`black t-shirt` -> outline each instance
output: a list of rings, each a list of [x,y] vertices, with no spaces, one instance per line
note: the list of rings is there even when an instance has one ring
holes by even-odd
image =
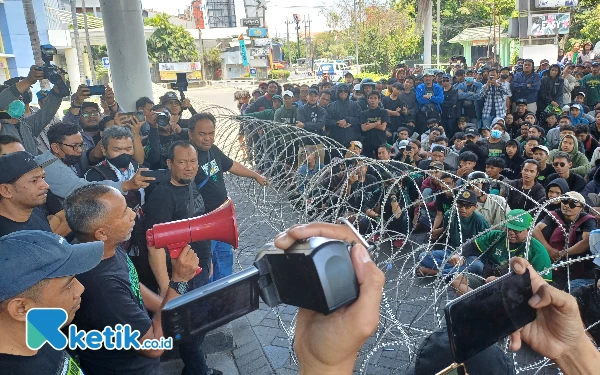
[[[37,375],[47,374],[50,375],[78,375],[83,374],[77,363],[63,350],[56,350],[48,344],[42,346],[34,356],[22,356],[6,354],[0,354],[0,369],[2,374]]]
[[[438,194],[435,198],[435,201],[436,211],[444,213],[450,210],[452,206],[454,200],[453,196],[449,197],[444,193],[440,193],[442,194]]]
[[[550,163],[547,163],[546,168],[541,171],[537,178],[537,181],[545,187],[550,181],[548,180],[549,176],[555,173],[554,169]]]
[[[192,189],[194,200],[194,208],[191,216],[188,215],[188,204],[190,200],[189,186],[176,186],[169,182],[160,182],[150,195],[144,207],[144,222],[146,229],[150,229],[153,225],[163,223],[199,216],[206,212],[203,198],[197,188]],[[197,241],[190,243],[191,247],[199,257],[201,264],[206,264],[211,258],[211,241]]]
[[[77,312],[73,321],[77,328],[84,331],[97,330],[101,331],[108,326],[114,327],[118,324],[129,324],[132,330],[138,330],[141,336],[145,335],[152,325],[152,321],[143,303],[137,272],[128,255],[118,246],[114,256],[103,260],[93,269],[77,276],[78,281],[85,287],[80,308]],[[160,359],[150,359],[142,356],[134,350],[109,350],[102,348],[98,350],[78,350],[81,367],[86,375],[100,375],[113,373],[126,374],[158,374]]]
[[[386,110],[379,108],[369,109],[361,112],[360,117],[360,124],[373,123],[379,121],[383,123],[389,123],[390,118]],[[385,131],[374,128],[364,132],[365,138],[363,142],[372,146],[379,146],[386,143],[387,137]]]
[[[395,111],[399,108],[401,113],[404,104],[399,98],[399,97],[395,100],[390,97],[392,96],[387,96],[382,99],[384,109],[388,110]],[[388,113],[389,119],[388,125],[387,127],[388,131],[393,132],[397,131],[401,124],[401,116],[391,116],[390,117]]]
[[[0,237],[4,236],[17,231],[26,230],[39,230],[43,231],[52,232],[51,228],[47,219],[42,210],[38,208],[34,208],[29,219],[24,222],[16,222],[3,216],[0,216]]]
[[[227,192],[223,176],[223,173],[229,171],[233,165],[233,160],[227,156],[214,144],[209,151],[198,151],[198,159],[199,167],[195,182],[198,186],[202,185],[199,189],[204,201],[206,212],[210,212],[222,205],[227,199]]]

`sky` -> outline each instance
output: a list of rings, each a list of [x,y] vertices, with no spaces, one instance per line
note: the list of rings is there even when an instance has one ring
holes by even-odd
[[[331,0],[302,0],[302,6],[294,6],[289,4],[293,2],[286,0],[267,0],[266,22],[268,26],[270,36],[277,36],[281,38],[286,38],[286,16],[289,20],[293,20],[293,13],[300,14],[303,20],[305,16],[310,14],[311,26],[311,32],[323,31],[327,31],[326,21],[325,17],[320,14],[320,6],[327,3],[331,4]],[[182,10],[191,3],[191,0],[141,0],[143,7],[165,12],[174,15],[178,13],[178,10]],[[236,18],[245,18],[244,5],[243,0],[234,0],[236,8]],[[289,25],[290,36],[290,40],[296,40],[295,29],[295,25]],[[304,24],[301,22],[300,38],[304,37]]]

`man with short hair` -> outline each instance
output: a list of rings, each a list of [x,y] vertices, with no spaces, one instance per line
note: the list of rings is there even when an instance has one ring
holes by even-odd
[[[481,95],[484,99],[482,114],[483,127],[490,129],[492,125],[492,120],[497,117],[504,117],[506,114],[506,101],[505,99],[510,93],[505,86],[497,82],[497,70],[491,69],[487,81],[482,89]]]
[[[177,258],[171,259],[172,273],[165,289],[160,297],[140,283],[135,267],[120,244],[128,239],[131,235],[136,214],[130,209],[121,193],[112,187],[95,184],[90,184],[76,189],[65,201],[65,209],[67,221],[76,235],[76,239],[81,243],[96,241],[103,241],[104,247],[102,261],[93,269],[80,275],[79,280],[86,289],[81,298],[81,308],[73,322],[81,330],[87,331],[94,330],[102,331],[106,327],[128,324],[132,331],[140,332],[138,341],[142,343],[148,339],[159,339],[163,337],[161,312],[167,302],[196,287],[195,283],[200,276],[194,276],[198,266],[198,257],[188,244]],[[98,350],[77,350],[82,369],[87,374],[105,374],[109,373],[130,374],[157,374],[160,362],[159,357],[163,354],[163,350],[154,349],[124,350],[112,350],[102,348]],[[200,344],[203,340],[195,338],[190,342],[179,346],[181,357],[191,373],[208,374]],[[206,281],[208,270],[204,269],[204,278]],[[153,313],[152,320],[147,311]],[[163,262],[167,262],[163,252]],[[165,200],[170,198],[164,195]]]
[[[426,128],[427,119],[435,118],[440,120],[441,106],[444,100],[444,91],[442,87],[436,83],[434,83],[434,76],[432,71],[428,70],[424,74],[422,83],[417,86],[415,90],[415,94],[419,109],[416,120],[416,131],[422,133]]]
[[[455,170],[452,166],[445,162],[446,152],[446,148],[440,145],[436,145],[431,149],[430,154],[430,158],[425,160],[421,160],[418,164],[418,168],[422,170],[429,170],[432,162],[441,162],[444,168],[444,170],[449,172]]]
[[[528,112],[528,106],[527,99],[521,98],[515,98],[513,93],[513,98],[512,98],[515,104],[515,107],[516,111],[512,113],[513,117],[514,123],[519,125],[523,123]]]
[[[551,182],[557,178],[562,178],[567,181],[568,186],[570,191],[581,192],[585,188],[586,184],[584,178],[579,175],[575,173],[571,173],[570,169],[572,166],[571,155],[565,152],[560,151],[556,153],[555,152],[552,164],[553,167],[556,172],[548,176],[547,183]]]
[[[325,127],[328,136],[343,145],[347,145],[352,141],[360,140],[361,134],[361,125],[360,121],[361,111],[361,107],[357,102],[348,100],[349,92],[348,86],[344,84],[339,84],[337,91],[337,100],[331,103],[327,108],[327,114]],[[341,156],[332,151],[331,158]]]
[[[311,89],[308,93],[308,101],[298,109],[298,123],[295,125],[307,131],[315,134],[321,136],[323,135],[326,119],[327,112],[325,108],[320,107],[317,102],[318,98],[318,90]],[[324,164],[325,152],[323,143],[317,141],[317,137],[303,137],[299,149],[299,154],[303,154],[303,149],[307,146],[315,145],[318,151],[318,157],[320,164]],[[299,155],[298,160],[300,166],[303,162],[301,155]]]
[[[504,159],[497,157],[491,157],[486,160],[486,165],[485,172],[488,177],[491,181],[489,183],[489,194],[499,195],[501,188],[502,184],[500,182],[505,180],[505,176],[501,175],[502,170],[504,169],[505,165]]]
[[[538,204],[544,201],[546,196],[544,187],[536,181],[540,171],[540,165],[536,160],[530,159],[525,160],[521,169],[521,178],[506,182],[508,186],[502,185],[501,195],[505,197],[508,205],[513,209],[522,209],[527,211],[532,209],[537,208]]]
[[[319,93],[319,105],[322,109],[323,108],[327,109],[330,103],[331,99],[331,92],[329,91],[324,91]]]
[[[600,101],[600,62],[593,62],[591,68],[591,73],[584,76],[581,81],[581,85],[585,93],[585,104],[589,106],[593,106],[596,102]]]
[[[363,144],[363,154],[368,157],[373,158],[375,157],[375,152],[380,145],[386,143],[387,137],[386,133],[387,125],[390,120],[390,117],[387,110],[380,108],[379,104],[380,100],[380,94],[376,90],[368,94],[368,109],[361,112],[359,120],[364,137]]]
[[[280,89],[279,84],[275,81],[268,81],[267,91],[264,95],[260,97],[253,103],[249,105],[246,111],[250,113],[256,112],[260,112],[268,108],[273,108],[272,97],[278,93]]]
[[[297,125],[298,119],[297,121],[298,113],[298,107],[294,106],[293,99],[293,94],[290,90],[283,91],[283,106],[275,111],[274,117],[274,121],[279,123],[283,123],[289,125]]]
[[[79,274],[89,271],[98,265],[103,255],[103,243],[99,241],[82,244],[71,245],[61,236],[47,232],[36,231],[19,231],[0,238],[0,318],[0,367],[5,374],[80,374],[81,370],[77,362],[64,350],[56,350],[48,342],[37,350],[29,349],[26,341],[27,325],[27,315],[33,308],[51,308],[64,310],[67,314],[66,326],[70,324],[79,308],[84,288],[77,278]]]
[[[461,178],[466,178],[470,173],[474,171],[475,167],[477,166],[478,158],[476,154],[472,152],[468,151],[464,151],[459,154],[458,163],[458,168],[456,172],[457,176]]]
[[[410,136],[412,136],[415,131],[416,116],[418,109],[418,103],[414,92],[415,82],[414,77],[406,77],[403,86],[403,90],[399,93],[398,98],[401,104],[401,108],[400,121],[401,125],[407,128]]]
[[[197,160],[198,166],[194,181],[203,199],[206,213],[213,211],[227,201],[228,197],[224,179],[224,173],[229,172],[237,176],[251,178],[255,180],[259,185],[264,186],[269,183],[265,177],[249,169],[225,155],[215,144],[216,119],[211,113],[198,113],[190,118],[188,132],[190,142],[197,150]],[[213,282],[233,273],[233,251],[231,245],[218,241],[212,241],[213,273]]]
[[[584,149],[582,151],[588,159],[592,158],[594,152],[599,145],[598,141],[590,135],[589,127],[580,123],[579,125],[575,126],[575,134],[578,140],[584,145]]]
[[[65,198],[78,187],[89,184],[83,177],[83,172],[80,162],[84,147],[83,139],[79,131],[79,125],[61,122],[51,127],[48,133],[48,138],[52,149],[36,157],[36,161],[41,165],[55,159],[59,159],[48,165],[45,169],[46,174],[45,179],[54,195],[61,199]],[[147,187],[153,178],[141,176],[141,171],[146,169],[140,168],[129,180],[116,182],[108,180],[104,180],[99,183],[115,187],[121,192],[125,192]]]
[[[25,151],[25,149],[18,138],[10,135],[0,135],[0,156],[6,155],[12,153],[19,151]]]
[[[515,73],[510,85],[513,100],[524,99],[527,101],[527,107],[528,111],[535,113],[537,112],[537,100],[538,94],[541,84],[541,76],[534,71],[534,62],[530,59],[525,59],[523,65],[523,71]]]

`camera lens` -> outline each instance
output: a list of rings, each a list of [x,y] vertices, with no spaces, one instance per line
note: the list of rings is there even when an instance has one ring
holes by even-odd
[[[162,112],[157,112],[156,122],[158,126],[163,127],[167,127],[169,124],[169,117],[166,113]]]

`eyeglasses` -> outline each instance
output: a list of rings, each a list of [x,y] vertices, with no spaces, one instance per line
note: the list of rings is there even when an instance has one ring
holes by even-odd
[[[553,165],[555,167],[560,167],[562,168],[566,166],[568,164],[564,162],[554,162]]]
[[[98,116],[100,114],[99,111],[92,111],[90,112],[83,112],[81,115],[82,117],[87,118],[91,116]]]
[[[69,147],[75,151],[81,150],[82,152],[84,148],[84,143],[74,144],[65,144],[61,143],[59,144],[65,146]]]
[[[507,232],[511,232],[517,235],[521,233],[527,229],[521,230],[516,230],[509,228],[507,228]]]
[[[579,202],[575,200],[565,199],[563,200],[561,200],[561,204],[567,205],[569,208],[573,209],[577,207],[580,207]]]
[[[442,82],[450,82],[450,79],[442,79]]]
[[[476,206],[470,203],[462,202],[457,202],[457,207],[460,208],[471,208]]]

